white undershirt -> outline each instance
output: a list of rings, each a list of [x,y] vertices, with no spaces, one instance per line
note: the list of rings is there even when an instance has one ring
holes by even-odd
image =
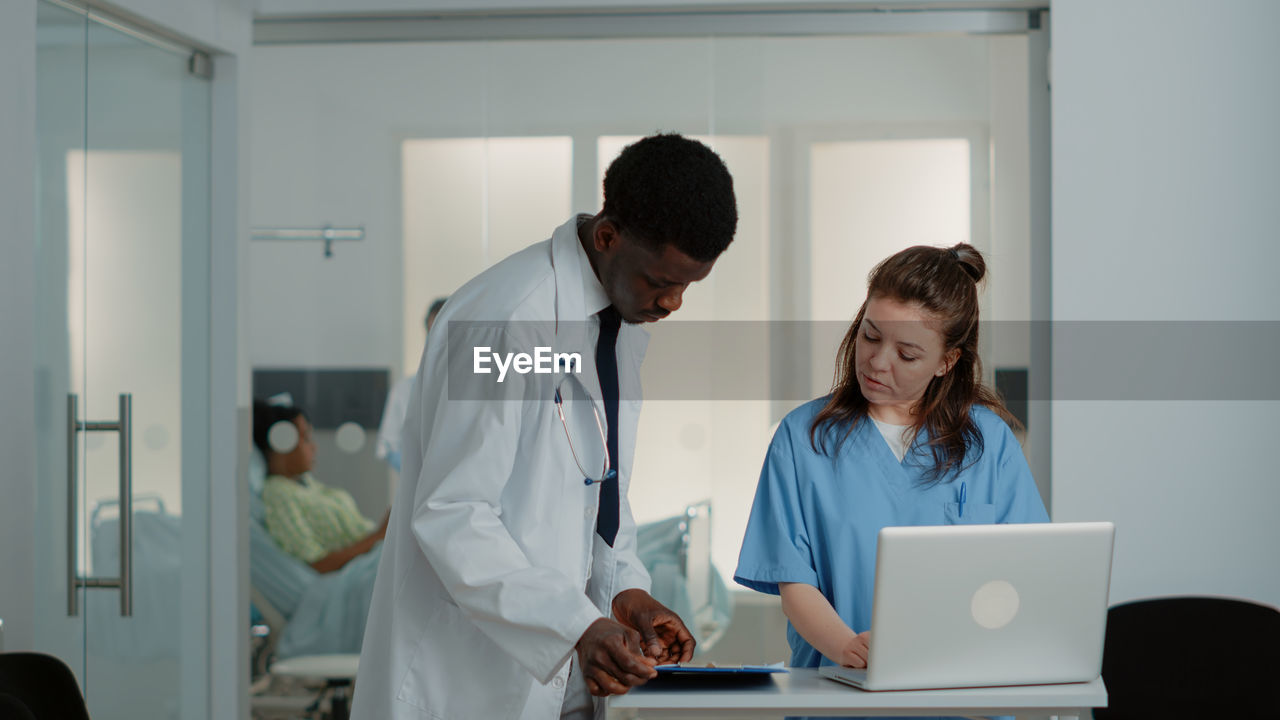
[[[904,459],[909,444],[907,434],[911,426],[890,424],[871,417],[876,426],[894,454],[900,462]]]

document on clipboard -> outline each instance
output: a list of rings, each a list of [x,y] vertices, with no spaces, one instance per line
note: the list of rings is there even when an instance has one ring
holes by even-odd
[[[659,665],[654,668],[662,676],[676,677],[681,676],[722,677],[726,678],[736,676],[759,676],[763,677],[776,673],[785,673],[789,672],[782,662],[767,665],[698,663],[682,663]]]

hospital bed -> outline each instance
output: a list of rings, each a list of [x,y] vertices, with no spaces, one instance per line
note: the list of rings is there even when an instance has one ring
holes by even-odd
[[[322,713],[336,720],[345,720],[349,691],[355,677],[362,636],[381,547],[353,560],[337,572],[322,574],[283,551],[266,530],[261,494],[267,476],[265,459],[256,449],[251,452],[248,475],[250,502],[250,597],[258,616],[253,629],[252,670],[254,679],[251,706],[255,718],[313,716]],[[281,688],[301,687],[303,696],[280,692]],[[293,682],[276,683],[283,677]]]
[[[85,618],[85,664],[93,669],[95,681],[112,690],[96,694],[94,720],[110,720],[143,717],[159,720],[177,720],[181,714],[176,694],[152,692],[156,684],[177,685],[180,681],[182,623],[195,621],[190,608],[174,599],[182,598],[183,518],[169,513],[161,497],[139,493],[133,497],[132,530],[132,616],[122,618],[117,594],[88,591],[82,595]],[[120,565],[119,504],[116,497],[94,502],[88,518],[88,564],[85,575],[108,576],[117,574]]]
[[[253,601],[270,630],[261,657],[291,657],[326,654],[359,654],[381,548],[356,558],[337,572],[322,574],[284,552],[267,533],[260,493],[266,477],[265,461],[255,449],[250,460],[250,582]],[[701,646],[710,647],[727,626],[732,607],[728,588],[710,562],[711,504],[706,501],[689,506],[680,514],[638,527],[638,554],[653,578],[652,594],[686,620]]]
[[[267,532],[261,496],[266,476],[266,462],[255,448],[251,453],[248,478],[250,494],[250,573],[251,599],[261,618],[254,642],[253,670],[257,687],[268,687],[272,675],[310,676],[340,701],[345,694],[344,673],[354,674],[381,548],[354,559],[338,572],[322,574],[284,552]],[[689,506],[679,515],[640,525],[638,531],[638,554],[653,578],[652,595],[687,620],[701,651],[711,647],[728,626],[731,610],[730,592],[710,560],[710,503],[706,501]],[[261,710],[279,699],[261,694],[255,698],[255,715],[266,716]]]
[[[265,460],[255,449],[251,455],[249,473],[250,495],[250,584],[255,606],[272,627],[271,651],[276,657],[285,658],[303,655],[359,653],[381,546],[354,559],[338,571],[321,574],[307,564],[289,555],[275,542],[266,529],[261,494],[266,476]]]

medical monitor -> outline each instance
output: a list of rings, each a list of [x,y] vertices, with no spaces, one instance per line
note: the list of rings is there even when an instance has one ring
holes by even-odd
[[[685,577],[692,616],[685,620],[697,629],[698,649],[704,652],[716,642],[726,629],[716,618],[715,581],[712,574],[716,572],[711,562],[711,501],[702,501],[687,507],[682,525],[683,532],[681,558],[682,571]]]

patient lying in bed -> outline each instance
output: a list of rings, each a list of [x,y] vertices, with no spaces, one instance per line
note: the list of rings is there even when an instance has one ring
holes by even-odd
[[[249,461],[250,516],[250,580],[259,601],[270,606],[284,624],[279,633],[274,653],[280,658],[314,654],[359,653],[379,558],[386,519],[379,527],[359,513],[349,493],[322,485],[309,475],[315,452],[310,436],[310,425],[301,411],[254,402],[254,451]]]
[[[325,486],[310,474],[316,457],[310,422],[299,408],[277,406],[255,401],[253,439],[266,461],[268,475],[262,493],[266,529],[284,551],[307,563],[319,573],[329,573],[341,569],[354,559],[371,551],[385,536],[388,514],[377,524],[362,515],[351,495],[344,490]]]
[[[287,621],[275,650],[279,658],[316,654],[359,652],[387,520],[376,525],[360,513],[352,497],[346,491],[325,486],[310,476],[315,454],[309,421],[299,409],[254,402],[254,443],[263,458],[250,464],[251,509],[251,583],[266,601],[271,602]],[[638,527],[638,553],[653,577],[652,595],[690,620],[690,627],[700,641],[707,641],[707,623],[694,622],[705,599],[694,602],[683,574],[681,552],[686,513]],[[730,610],[728,590],[716,572],[712,572],[713,626],[726,627]]]

